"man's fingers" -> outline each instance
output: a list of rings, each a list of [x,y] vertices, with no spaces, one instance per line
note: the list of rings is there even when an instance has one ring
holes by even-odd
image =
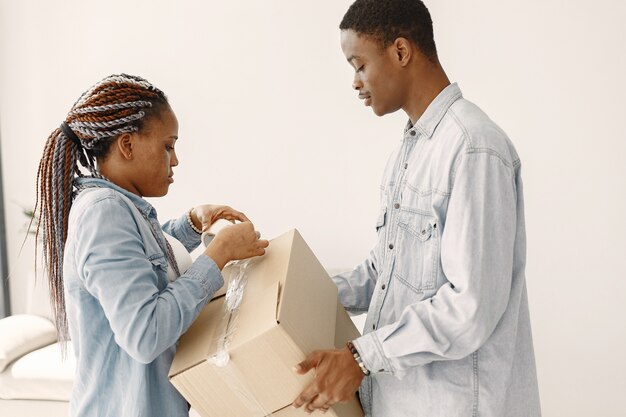
[[[306,373],[317,365],[317,357],[316,352],[312,352],[314,353],[309,354],[306,359],[298,364],[294,367],[294,371],[300,374],[306,374]]]
[[[298,408],[305,404],[309,403],[309,402],[319,394],[313,382],[300,394],[292,404],[296,408]]]
[[[311,412],[312,412],[317,409],[321,409],[325,406],[326,406],[328,398],[324,393],[322,393],[317,395],[314,399],[307,404],[306,409]]]

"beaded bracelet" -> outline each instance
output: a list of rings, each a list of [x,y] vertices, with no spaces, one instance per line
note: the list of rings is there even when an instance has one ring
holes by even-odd
[[[187,212],[187,219],[188,223],[192,230],[196,232],[198,234],[202,234],[202,230],[198,229],[194,224],[191,215],[191,211],[192,213],[193,208]]]
[[[351,341],[347,341],[346,345],[352,354],[354,358],[361,370],[365,375],[365,376],[369,376],[370,372],[365,366],[358,351]]]

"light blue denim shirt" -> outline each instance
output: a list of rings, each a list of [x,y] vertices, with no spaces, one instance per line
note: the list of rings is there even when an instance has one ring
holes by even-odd
[[[414,126],[409,121],[401,143],[390,157],[381,183],[381,207],[377,222],[378,240],[369,257],[351,272],[334,277],[342,303],[352,312],[367,312],[364,334],[354,342],[372,376],[365,378],[360,388],[360,399],[367,415],[379,417],[412,416],[444,417],[539,417],[540,407],[525,280],[526,242],[520,160],[507,135],[476,106],[464,99],[458,85],[452,84],[443,90],[430,105]]]
[[[160,230],[155,209],[145,200],[104,180],[87,178],[78,180],[85,185],[96,185],[102,188],[88,188],[79,194],[71,208],[64,261],[65,298],[71,338],[77,357],[77,370],[70,405],[70,416],[127,417],[188,417],[188,403],[170,383],[167,376],[179,338],[193,322],[203,307],[223,284],[221,272],[209,257],[201,254],[188,270],[172,283],[167,280],[168,263],[140,209]],[[185,214],[178,219],[166,222],[161,229],[178,239],[190,252],[200,244],[200,235],[190,229]]]

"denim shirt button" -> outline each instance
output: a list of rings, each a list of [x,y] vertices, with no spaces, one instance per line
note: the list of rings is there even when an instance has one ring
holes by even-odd
[[[394,248],[394,245],[393,244],[389,244],[389,249],[393,250],[392,249]]]
[[[381,287],[382,291],[383,290],[387,287],[386,286],[384,283]]]
[[[396,209],[400,208],[400,204],[399,203],[395,203],[394,206],[395,210]]]
[[[372,326],[373,330],[377,329],[376,328],[376,326],[374,323]]]
[[[410,135],[413,136],[417,135],[416,134],[416,133],[413,129],[411,132],[410,130]]]
[[[409,168],[408,167],[408,163],[405,163],[404,168],[405,169]]]

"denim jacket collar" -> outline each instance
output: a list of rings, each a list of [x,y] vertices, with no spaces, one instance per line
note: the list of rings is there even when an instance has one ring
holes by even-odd
[[[405,128],[405,138],[413,129],[423,137],[430,138],[450,107],[454,102],[462,97],[462,93],[457,83],[452,83],[439,93],[429,105],[425,111],[414,126],[409,119]]]
[[[139,211],[148,217],[156,217],[157,215],[156,211],[153,206],[144,199],[128,191],[109,181],[98,178],[90,177],[80,177],[76,179],[77,185],[81,185],[87,187],[96,187],[112,189],[120,193],[132,201]]]

